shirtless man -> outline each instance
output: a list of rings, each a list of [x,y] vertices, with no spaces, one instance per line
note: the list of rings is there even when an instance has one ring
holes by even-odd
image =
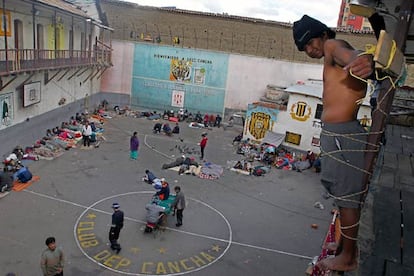
[[[333,197],[340,211],[341,229],[340,253],[334,258],[323,259],[316,265],[325,270],[346,271],[354,270],[357,266],[357,252],[356,248],[362,195],[365,187],[363,180],[364,175],[363,166],[367,135],[357,120],[357,114],[359,109],[358,100],[365,97],[366,89],[366,83],[352,76],[350,72],[358,77],[366,78],[372,74],[373,70],[372,56],[368,55],[357,56],[361,53],[354,49],[346,41],[335,39],[335,33],[324,24],[304,14],[300,20],[295,22],[293,26],[293,34],[296,45],[299,51],[305,51],[309,57],[319,59],[324,58],[323,77],[323,110],[322,119],[323,125],[321,135],[322,170],[321,181],[331,197]]]

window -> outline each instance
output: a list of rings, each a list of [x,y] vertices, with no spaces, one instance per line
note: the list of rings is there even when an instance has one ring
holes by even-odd
[[[315,146],[320,147],[320,137],[314,136],[312,138],[312,143],[311,141],[312,146]]]
[[[315,115],[314,119],[315,118],[316,119],[321,119],[323,110],[323,105],[321,104],[317,104]]]
[[[349,20],[355,20],[356,18],[356,16],[354,15],[349,15]]]
[[[288,132],[287,133],[286,131],[285,142],[290,143],[297,145],[300,145],[301,139],[301,135],[296,133]]]

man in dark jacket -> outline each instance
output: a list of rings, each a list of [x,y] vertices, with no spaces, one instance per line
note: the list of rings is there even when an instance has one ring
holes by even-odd
[[[124,220],[124,215],[123,211],[119,210],[120,206],[118,203],[113,203],[112,206],[114,212],[112,215],[112,222],[109,233],[109,238],[111,245],[111,249],[117,251],[117,255],[120,252],[121,248],[120,244],[117,241],[119,237],[120,232],[123,226]]]
[[[176,186],[175,185],[174,190],[176,194],[176,197],[172,205],[174,209],[174,213],[176,213],[177,217],[177,221],[176,226],[178,227],[182,226],[183,213],[183,209],[184,211],[186,205],[184,193],[182,192],[180,186]]]

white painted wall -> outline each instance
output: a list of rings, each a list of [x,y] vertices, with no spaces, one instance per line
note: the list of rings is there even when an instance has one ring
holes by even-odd
[[[134,57],[134,43],[128,42],[113,41],[112,45],[113,49],[112,56],[114,66],[110,68],[104,73],[102,77],[101,88],[101,92],[108,92],[113,93],[126,94],[131,95],[132,85],[132,76]]]
[[[291,86],[300,80],[313,79],[322,79],[322,65],[317,64],[299,63],[294,63],[285,61],[248,56],[237,55],[231,54],[229,60],[228,76],[226,88],[225,108],[246,110],[249,103],[259,101],[261,97],[265,95],[266,87],[269,84],[285,87]]]
[[[320,153],[320,147],[312,145],[312,138],[315,137],[319,138],[321,131],[321,120],[315,118],[315,114],[318,104],[322,104],[321,99],[316,97],[293,93],[289,93],[289,99],[286,112],[279,110],[277,118],[272,131],[276,133],[284,134],[288,132],[299,134],[301,135],[301,140],[299,145],[284,142],[283,144],[292,148],[304,151],[311,148],[316,153]],[[295,111],[292,107],[294,105],[299,101],[304,102],[310,107],[311,111],[310,117],[304,121],[297,120],[292,117],[290,112]],[[371,108],[367,103],[360,107],[357,119],[360,119],[366,116],[371,119]],[[255,140],[251,135],[245,135],[243,139],[249,138]]]

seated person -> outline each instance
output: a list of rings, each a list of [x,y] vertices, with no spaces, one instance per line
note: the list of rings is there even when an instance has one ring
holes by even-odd
[[[241,142],[241,141],[243,137],[243,133],[240,133],[240,134],[236,136],[233,140],[232,144],[234,144],[236,142]]]
[[[78,113],[76,113],[75,118],[76,121],[80,123],[83,121],[82,116]]]
[[[204,121],[204,126],[207,127],[209,126],[209,114],[206,113],[204,116],[203,123]]]
[[[63,129],[68,128],[69,124],[68,122],[62,122],[61,125],[61,129]]]
[[[202,123],[203,122],[203,118],[200,112],[201,111],[198,111],[195,116],[195,121],[199,123]]]
[[[165,125],[164,123],[163,129],[164,133],[169,136],[173,135],[172,134],[172,132],[171,128],[167,122]]]
[[[312,167],[314,162],[315,162],[316,157],[312,150],[310,149],[308,149],[307,152],[306,159],[309,160],[310,166]]]
[[[178,123],[177,122],[173,130],[172,129],[172,133],[174,133],[178,134],[180,132],[180,128]]]
[[[292,169],[297,171],[300,172],[307,169],[311,167],[311,165],[309,161],[309,159],[307,159],[307,156],[302,156],[302,158],[293,162],[292,165]]]
[[[47,129],[46,133],[46,137],[51,137],[55,135],[53,134],[51,129]]]
[[[209,126],[212,127],[213,127],[216,121],[216,116],[214,114],[210,114],[209,119]]]
[[[90,137],[90,142],[93,143],[97,142],[96,133],[94,132],[93,131]]]
[[[77,125],[77,121],[76,121],[74,116],[71,116],[70,118],[70,122],[68,122],[72,125]]]
[[[145,175],[143,179],[143,180],[149,184],[152,184],[157,177],[150,171],[148,169],[146,170],[145,171]]]
[[[165,208],[157,204],[157,200],[153,200],[152,202],[147,204],[145,208],[146,208],[147,212],[146,215],[146,219],[147,225],[149,225],[153,226],[158,225],[162,223],[162,216],[165,210]],[[151,232],[152,230],[151,228],[147,227],[146,227],[145,231],[147,232]]]
[[[167,200],[169,198],[170,190],[168,182],[166,182],[164,178],[162,179],[161,180],[161,188],[160,190],[156,192],[155,196],[159,196],[157,197],[161,200]]]
[[[97,129],[95,124],[96,123],[92,122],[90,124],[92,131],[92,132],[96,132]]]
[[[161,132],[162,124],[160,123],[156,123],[153,128],[153,132],[155,133],[159,133]]]
[[[0,192],[11,191],[13,187],[13,173],[4,168],[2,173],[1,171],[0,174]]]
[[[52,129],[52,133],[55,135],[59,135],[61,131],[57,125],[56,127]]]

